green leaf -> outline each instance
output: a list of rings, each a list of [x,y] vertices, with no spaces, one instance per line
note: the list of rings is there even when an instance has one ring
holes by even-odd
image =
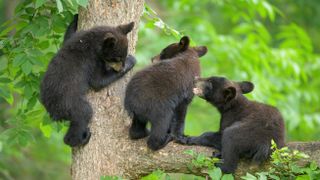
[[[301,175],[297,176],[295,180],[311,180],[309,176],[307,175]]]
[[[24,64],[23,63],[21,67],[23,72],[27,75],[31,73],[32,69],[32,64],[28,61],[27,60]]]
[[[45,125],[52,124],[52,122],[48,114],[49,113],[44,113],[43,117],[42,120],[43,118],[42,124]]]
[[[3,147],[3,142],[0,141],[0,153],[2,151]]]
[[[54,25],[53,28],[54,32],[60,33],[64,33],[65,31],[65,18],[61,17],[63,16],[57,15],[53,15],[53,20],[51,20],[55,23],[55,27]],[[53,38],[55,38],[54,36]],[[60,35],[59,36],[60,38]]]
[[[18,132],[18,136],[17,137],[18,139],[18,143],[22,146],[26,146],[29,142],[30,141],[33,139],[32,135],[28,132],[30,131],[24,130],[22,130]]]
[[[78,5],[83,6],[81,7],[86,7],[88,4],[88,0],[77,0]]]
[[[164,171],[158,170],[153,171],[151,174],[150,174],[147,176],[141,178],[141,180],[157,180],[162,179],[162,177],[167,173],[162,172]]]
[[[50,44],[49,45],[49,41],[45,40],[47,41],[41,41],[43,42],[39,43],[39,48],[42,50],[44,50],[48,48]]]
[[[25,58],[25,54],[18,54],[18,55],[14,57],[16,58],[14,58],[12,63],[13,67],[17,67],[24,63],[25,63],[26,59]]]
[[[224,174],[221,179],[222,180],[234,180],[234,176],[231,174]]]
[[[45,125],[42,123],[40,123],[40,129],[44,136],[48,138],[51,136],[52,131],[52,127],[49,125]]]
[[[270,174],[269,177],[270,178],[276,180],[280,180],[280,177],[279,177],[275,175]]]
[[[27,98],[31,98],[33,93],[33,91],[31,86],[29,83],[25,85],[24,92],[24,96]]]
[[[125,180],[121,178],[122,177],[116,176],[102,176],[101,175],[100,180]]]
[[[245,173],[247,174],[245,176],[241,176],[241,179],[248,180],[257,180],[257,178],[253,175],[249,173]]]
[[[222,175],[221,169],[220,168],[216,168],[212,170],[210,170],[209,169],[208,174],[211,179],[216,180],[220,180],[220,179]]]
[[[57,7],[60,14],[63,10],[63,6],[61,0],[56,0]]]
[[[27,106],[28,110],[34,109],[33,108],[35,105],[37,101],[37,97],[36,96],[32,96],[28,101]]]
[[[9,26],[3,30],[1,31],[0,32],[0,37],[3,36],[5,36],[14,29],[16,28],[14,27],[16,26],[13,25]]]
[[[310,164],[310,169],[314,171],[315,170],[319,167],[318,166],[316,162],[314,161],[313,160]]]
[[[37,49],[29,49],[25,52],[29,54],[28,55],[35,57],[43,56],[43,52]]]
[[[10,105],[12,105],[14,100],[12,93],[5,87],[1,87],[0,85],[0,96],[4,98]]]
[[[272,5],[271,6],[268,2],[264,1],[262,3],[263,7],[267,10],[269,17],[272,23],[273,21],[274,23],[275,15]]]
[[[25,86],[26,82],[24,81],[20,81],[13,86],[16,88],[21,88]]]
[[[46,1],[47,0],[36,0],[35,5],[36,8],[38,8],[42,6]]]
[[[192,156],[195,154],[193,150],[185,150],[184,153]]]
[[[3,70],[7,69],[8,65],[8,59],[3,56],[2,55],[2,59],[0,56],[0,74]],[[1,50],[1,46],[0,48]]]
[[[11,79],[7,78],[0,78],[0,83],[6,84],[12,82]]]
[[[257,179],[262,180],[267,180],[267,178],[268,172],[262,172],[258,173],[255,173],[260,177]]]

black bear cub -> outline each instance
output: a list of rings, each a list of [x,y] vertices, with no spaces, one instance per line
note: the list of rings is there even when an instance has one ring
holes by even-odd
[[[221,115],[220,128],[218,132],[207,132],[198,137],[188,137],[177,141],[183,144],[198,145],[213,147],[221,151],[223,162],[220,167],[224,173],[232,173],[236,170],[239,158],[243,157],[250,158],[256,163],[260,163],[266,160],[271,153],[271,140],[273,139],[279,148],[284,146],[284,124],[283,119],[279,111],[274,107],[257,102],[248,100],[243,94],[249,93],[253,90],[254,86],[251,82],[234,82],[222,77],[211,77],[196,80],[196,86],[194,89],[194,93],[207,101],[217,108]]]
[[[178,137],[183,137],[184,126],[184,122],[188,104],[189,104],[194,96],[192,90],[194,86],[194,80],[200,73],[200,68],[199,57],[203,56],[207,52],[207,48],[203,46],[193,47],[189,47],[189,38],[186,36],[181,38],[180,42],[172,44],[167,47],[157,56],[152,59],[154,63],[150,66],[136,73],[129,82],[126,90],[125,103],[125,107],[129,114],[133,115],[133,118],[129,133],[131,139],[139,139],[148,136],[149,132],[146,128],[147,121],[151,122],[151,129],[150,136],[147,142],[148,147],[153,150],[159,150],[172,140],[172,136]]]
[[[53,58],[50,63],[42,81],[40,91],[41,101],[53,120],[70,120],[70,126],[67,133],[64,138],[65,143],[71,146],[85,145],[89,140],[91,134],[88,128],[88,124],[92,116],[92,109],[85,96],[90,87],[97,91],[105,87],[120,78],[135,65],[135,57],[128,55],[128,41],[126,36],[133,28],[134,22],[128,24],[115,27],[103,26],[93,28],[89,30],[77,32],[73,34],[64,42],[63,46]]]

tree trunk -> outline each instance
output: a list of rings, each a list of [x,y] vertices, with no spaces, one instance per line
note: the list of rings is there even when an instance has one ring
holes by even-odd
[[[153,171],[159,169],[169,172],[190,173],[187,166],[191,161],[191,157],[183,152],[190,149],[210,155],[212,154],[212,149],[194,146],[183,146],[171,142],[166,147],[159,151],[153,152],[147,148],[145,139],[133,141],[128,138],[128,130],[130,123],[130,119],[123,107],[123,103],[125,88],[131,74],[129,73],[124,77],[98,93],[90,92],[87,96],[93,109],[94,113],[90,126],[92,135],[90,141],[86,146],[78,148],[74,148],[72,152],[72,165],[71,170],[72,178],[78,180],[96,180],[105,175],[112,176],[119,176],[130,179],[136,179]],[[109,25],[114,26],[130,22],[135,20],[135,29],[128,35],[129,43],[129,50],[130,54],[134,54],[134,49],[137,39],[137,33],[140,17],[143,11],[144,0],[90,0],[88,7],[80,10],[79,25],[79,29],[87,29],[97,25]],[[299,150],[303,150],[319,163],[320,155],[320,143],[291,143],[289,146]],[[253,169],[244,162],[242,162],[237,173],[238,175]],[[196,171],[195,174],[203,174],[199,171]]]
[[[97,180],[103,175],[122,175],[125,171],[122,166],[126,159],[130,154],[126,155],[127,151],[131,149],[127,135],[127,129],[130,123],[129,117],[123,107],[123,103],[125,88],[131,74],[130,72],[119,80],[108,87],[97,93],[91,92],[87,96],[94,112],[90,126],[91,133],[91,138],[88,144],[82,148],[74,148],[72,151],[72,162],[71,173],[73,179],[86,180]],[[135,26],[133,31],[128,34],[129,48],[129,53],[134,55],[135,46],[137,39],[137,33],[140,17],[142,14],[144,6],[144,0],[90,0],[86,9],[80,9],[79,16],[79,29],[87,29],[99,25],[106,25],[115,26],[135,21]]]

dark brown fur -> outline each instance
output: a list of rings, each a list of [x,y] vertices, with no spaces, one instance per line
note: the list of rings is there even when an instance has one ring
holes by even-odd
[[[65,143],[72,146],[84,145],[90,140],[90,133],[88,124],[92,116],[92,109],[85,96],[90,88],[98,91],[120,78],[134,66],[136,59],[132,56],[128,55],[128,41],[126,36],[132,29],[134,25],[132,22],[128,24],[115,27],[104,26],[97,27],[84,31],[80,31],[70,36],[64,43],[62,47],[53,58],[50,63],[41,83],[40,91],[41,101],[53,120],[66,120],[70,121],[70,126],[64,140]],[[114,70],[112,66],[119,63],[119,71]]]
[[[162,59],[158,62],[138,72],[133,76],[126,89],[125,106],[127,111],[133,115],[133,121],[130,130],[130,135],[131,139],[137,139],[145,137],[149,134],[146,128],[147,121],[151,121],[151,134],[148,140],[148,147],[154,150],[157,150],[163,147],[172,139],[170,133],[176,136],[183,136],[184,121],[188,104],[190,103],[193,97],[192,89],[194,85],[194,80],[200,73],[199,57],[205,54],[207,50],[205,47],[189,47],[189,38],[183,37],[179,43],[171,44],[160,53],[163,55],[173,51],[170,56],[166,56],[166,60]]]
[[[234,82],[222,77],[212,77],[204,79],[198,79],[195,93],[216,107],[219,111],[221,115],[220,128],[218,132],[207,132],[198,137],[189,137],[183,140],[179,140],[177,141],[184,144],[209,146],[216,148],[221,151],[223,162],[220,166],[223,172],[228,173],[232,173],[236,170],[239,158],[242,157],[252,158],[254,162],[260,163],[266,160],[271,155],[271,140],[273,139],[279,147],[283,147],[285,143],[284,140],[284,123],[281,115],[277,108],[257,102],[248,100],[243,94],[251,92],[254,88],[252,82]]]

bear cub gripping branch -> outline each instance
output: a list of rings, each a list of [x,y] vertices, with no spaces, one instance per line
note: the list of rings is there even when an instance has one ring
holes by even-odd
[[[136,61],[134,57],[128,54],[128,41],[126,35],[134,28],[134,22],[116,27],[102,26],[93,28],[89,30],[78,32],[74,34],[74,24],[70,24],[63,46],[53,58],[50,63],[41,83],[40,91],[41,101],[53,120],[60,120],[64,119],[70,121],[70,126],[64,138],[65,143],[71,146],[85,145],[89,140],[91,134],[88,127],[88,124],[92,116],[92,109],[85,96],[90,88],[96,91],[100,90],[120,78],[132,68]]]
[[[221,115],[220,128],[218,132],[207,132],[198,137],[187,137],[183,139],[176,140],[180,143],[192,145],[200,145],[212,147],[221,151],[221,158],[223,159],[223,163],[218,165],[224,173],[232,173],[236,170],[239,158],[244,157],[251,158],[253,162],[260,163],[266,160],[271,155],[271,140],[273,139],[279,148],[284,147],[284,121],[279,111],[274,107],[257,102],[248,100],[243,94],[249,93],[253,90],[254,86],[251,82],[234,82],[222,77],[211,77],[196,80],[196,86],[194,89],[194,93],[207,101],[217,108]]]

